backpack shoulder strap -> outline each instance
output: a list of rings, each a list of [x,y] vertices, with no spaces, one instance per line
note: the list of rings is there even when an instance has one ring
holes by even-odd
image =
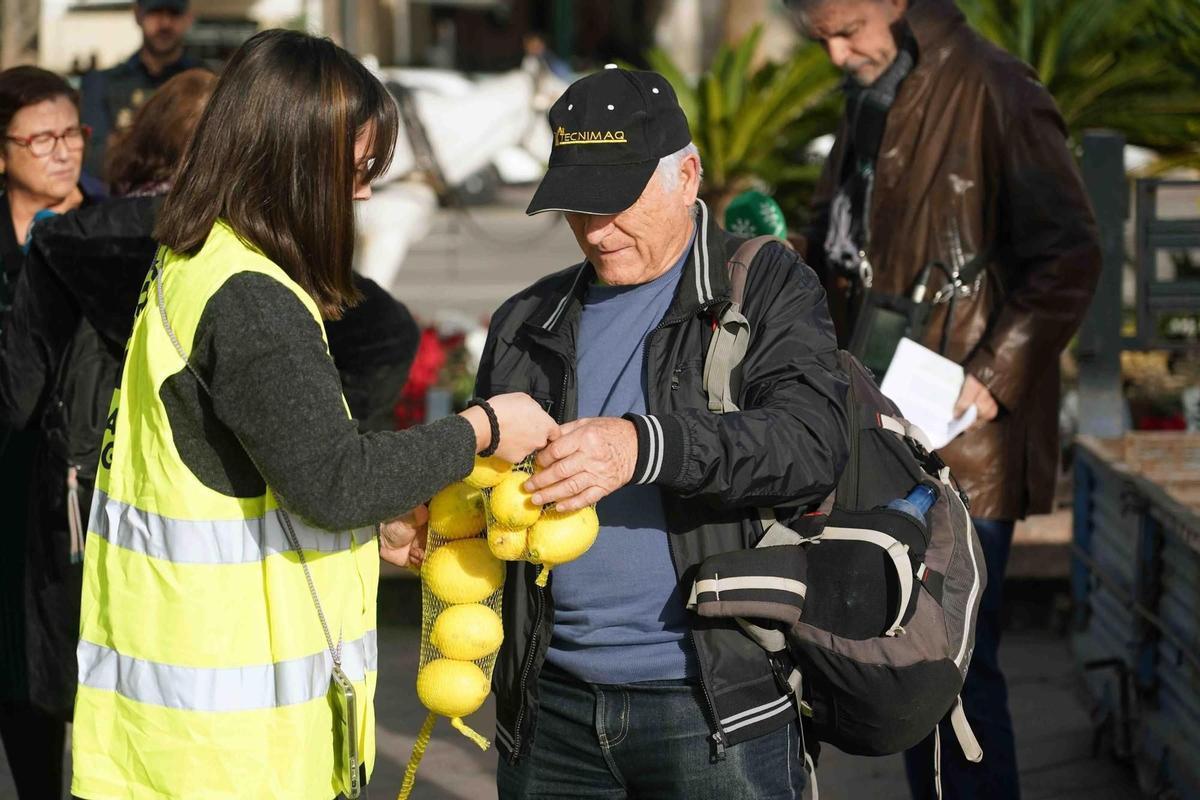
[[[750,265],[765,244],[783,241],[774,236],[758,236],[741,244],[726,264],[731,284],[731,296],[729,304],[722,310],[705,359],[703,381],[710,412],[721,413],[738,410],[731,387],[731,375],[745,355],[749,338],[749,322],[741,312]]]

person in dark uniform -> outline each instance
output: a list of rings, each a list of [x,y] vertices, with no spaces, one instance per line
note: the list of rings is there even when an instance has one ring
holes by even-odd
[[[85,172],[97,177],[103,177],[104,156],[110,135],[131,126],[134,112],[166,81],[189,68],[200,66],[199,62],[184,54],[184,39],[194,19],[186,0],[136,0],[135,18],[144,35],[141,48],[124,62],[109,69],[89,72],[83,76],[81,89],[82,99],[81,117],[83,122],[91,126],[93,134],[84,162]]]

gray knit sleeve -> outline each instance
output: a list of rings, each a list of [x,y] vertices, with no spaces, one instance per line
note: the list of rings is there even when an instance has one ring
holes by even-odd
[[[338,373],[327,351],[317,322],[290,289],[268,275],[246,272],[232,277],[208,300],[193,343],[192,360],[209,383],[214,415],[232,432],[284,506],[318,528],[340,530],[374,524],[408,511],[448,484],[465,476],[472,468],[475,440],[471,424],[456,415],[405,431],[361,433],[346,413]]]

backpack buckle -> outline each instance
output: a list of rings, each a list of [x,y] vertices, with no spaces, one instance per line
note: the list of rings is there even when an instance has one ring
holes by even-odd
[[[927,450],[922,443],[911,437],[906,437],[926,473],[932,476],[938,476],[946,466],[944,460],[935,452]]]
[[[784,665],[777,654],[770,654],[769,659],[773,676],[780,691],[785,695],[790,696],[794,694],[794,690],[789,680],[791,669]]]

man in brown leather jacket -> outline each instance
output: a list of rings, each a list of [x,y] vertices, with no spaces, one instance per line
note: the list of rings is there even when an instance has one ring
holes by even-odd
[[[911,298],[924,292],[928,321],[918,339],[964,366],[967,376],[956,410],[977,407],[976,426],[939,451],[967,492],[991,576],[979,616],[975,651],[963,695],[965,710],[986,754],[980,764],[969,764],[952,743],[942,750],[940,779],[946,797],[1018,797],[1017,770],[1005,683],[997,660],[1002,582],[1015,520],[1051,509],[1058,455],[1059,356],[1083,317],[1098,278],[1101,259],[1094,219],[1054,101],[1028,66],[983,39],[969,27],[952,0],[792,0],[800,25],[845,73],[846,110],[814,200],[814,223],[806,235],[807,260],[824,278],[841,340],[848,341],[864,283],[873,294]],[[917,798],[934,796],[933,738],[906,758],[910,784]]]

